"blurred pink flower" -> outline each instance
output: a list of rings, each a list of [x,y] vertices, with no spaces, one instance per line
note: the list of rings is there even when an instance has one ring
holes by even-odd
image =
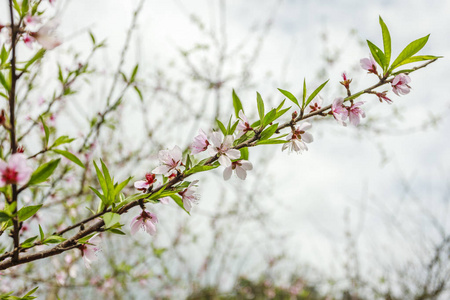
[[[346,107],[343,104],[344,99],[342,98],[337,98],[332,102],[331,112],[333,116],[341,125],[346,126],[346,124],[344,121],[347,119],[348,115],[348,111]]]
[[[134,183],[134,187],[138,190],[143,192],[147,192],[152,186],[156,181],[155,176],[155,174],[148,173],[145,175],[146,179],[147,180],[141,180],[137,181]]]
[[[183,202],[183,205],[186,211],[190,211],[193,203],[197,203],[200,198],[198,194],[196,194],[197,188],[196,184],[198,183],[198,180],[194,180],[196,181],[191,182],[187,188],[182,191],[178,193],[182,198]]]
[[[393,89],[393,91],[396,95],[400,96],[401,95],[405,95],[409,93],[411,88],[408,84],[409,82],[410,84],[411,80],[409,76],[405,74],[402,73],[396,76],[395,76],[391,84]]]
[[[146,232],[151,235],[154,235],[156,232],[156,224],[158,223],[158,219],[156,215],[146,210],[142,210],[142,212],[132,220],[130,225],[131,227],[131,234],[134,235],[140,228],[142,229]]]
[[[181,149],[177,146],[173,146],[175,147],[171,150],[163,150],[159,151],[158,156],[161,163],[161,165],[153,170],[152,173],[157,174],[163,174],[163,175],[168,177],[172,175],[176,175],[177,173],[177,168],[181,165],[182,153]]]
[[[364,58],[360,60],[360,64],[362,68],[366,70],[370,73],[377,74],[376,63],[372,55],[370,53],[369,58]]]
[[[230,179],[233,170],[234,170],[236,174],[240,179],[245,180],[247,175],[247,171],[253,169],[252,163],[250,161],[244,160],[237,160],[239,161],[232,162],[231,166],[228,167],[224,169],[223,176],[224,180],[226,180]]]
[[[199,131],[199,135],[197,135],[194,139],[194,141],[191,146],[191,153],[193,154],[197,154],[206,150],[210,144],[205,133],[201,128]]]
[[[93,237],[89,239],[87,243],[80,246],[81,252],[82,250],[82,255],[86,268],[90,269],[90,266],[91,262],[97,259],[97,253],[102,250],[101,249],[100,247],[101,239],[99,235],[94,235]]]
[[[62,44],[61,40],[57,37],[56,32],[56,28],[59,24],[55,21],[51,21],[41,27],[37,32],[33,32],[29,34],[35,39],[43,48],[47,50],[51,50]]]
[[[227,167],[231,166],[231,159],[239,159],[241,154],[239,150],[235,149],[231,149],[234,140],[233,136],[229,135],[225,136],[220,132],[213,132],[211,137],[212,145],[208,146],[212,155],[219,155],[219,163],[223,166]]]
[[[8,162],[0,161],[0,187],[10,184],[18,184],[22,185],[28,182],[31,176],[33,169],[27,165],[27,159],[25,155],[21,153],[16,153],[11,155]]]
[[[24,43],[28,48],[32,49],[33,42],[35,42],[35,39],[31,36],[29,34],[25,33],[22,37]]]
[[[27,26],[34,26],[38,25],[41,21],[39,17],[38,16],[34,16],[28,15],[24,17],[24,21]]]

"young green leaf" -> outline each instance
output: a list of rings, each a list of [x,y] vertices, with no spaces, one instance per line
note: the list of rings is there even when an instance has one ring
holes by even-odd
[[[384,69],[385,69],[386,64],[386,60],[385,56],[381,50],[374,44],[368,40],[367,39],[367,43],[373,57],[378,64]]]
[[[272,125],[263,131],[261,134],[260,140],[266,140],[270,138],[276,131],[278,127],[278,123]]]
[[[257,105],[259,117],[262,122],[263,119],[265,114],[264,109],[264,103],[262,98],[260,94],[257,91]]]
[[[244,160],[248,160],[249,158],[249,152],[248,147],[244,147],[244,148],[239,149],[241,153],[241,157],[240,159]]]
[[[120,218],[121,218],[119,214],[114,213],[110,212],[103,214],[102,219],[103,219],[105,224],[105,228],[109,228],[115,225],[115,224],[120,222]]]
[[[44,129],[45,137],[44,147],[47,148],[49,140],[49,138],[50,134],[49,129],[46,124],[42,116],[39,117],[40,119]]]
[[[8,221],[12,218],[11,217],[8,213],[4,211],[0,211],[0,223]]]
[[[423,37],[412,42],[406,46],[395,60],[391,66],[389,70],[393,70],[397,67],[403,62],[415,54],[423,48],[427,42],[430,35],[426,35],[428,36]]]
[[[383,42],[384,49],[385,65],[384,71],[386,71],[389,66],[391,55],[391,39],[389,31],[381,16],[379,18],[379,22],[382,30]]]
[[[85,168],[84,164],[82,163],[80,159],[73,154],[69,152],[64,150],[54,149],[52,151],[65,157],[79,166],[83,168]]]
[[[184,211],[190,215],[190,214],[184,207],[183,202],[181,197],[177,195],[171,195],[170,197],[174,200],[176,204],[180,206]]]
[[[267,113],[263,120],[263,125],[264,127],[269,124],[273,122],[276,118],[277,113],[276,109],[273,109]]]
[[[214,169],[218,167],[219,165],[214,164],[212,165],[197,165],[193,167],[187,171],[185,173],[186,176],[201,172],[202,172]]]
[[[42,206],[42,204],[39,205],[22,207],[17,213],[17,217],[18,215],[19,222],[25,221],[26,220],[32,216],[37,213],[37,212]]]
[[[65,238],[57,235],[51,235],[42,242],[44,244],[55,244],[60,243],[66,240]]]
[[[55,141],[49,148],[53,148],[63,144],[70,143],[76,139],[74,138],[70,138],[67,136],[59,136]]]
[[[2,72],[1,70],[0,72],[0,83],[5,89],[5,90],[9,92],[10,88],[10,87],[7,81]]]
[[[58,165],[60,161],[60,159],[55,159],[40,166],[32,173],[30,181],[29,180],[28,185],[35,185],[43,182],[47,180],[53,173]]]
[[[40,240],[43,241],[45,236],[41,226],[39,223],[39,230],[40,236]]]
[[[324,87],[328,82],[330,80],[328,80],[326,81],[317,88],[314,91],[308,98],[306,102],[305,107],[309,105],[309,104],[316,96]]]
[[[300,106],[297,99],[293,94],[288,91],[284,90],[278,88],[279,91],[294,103],[299,107],[300,107]],[[284,101],[283,102],[284,104]]]
[[[216,119],[216,121],[218,125],[219,128],[223,134],[224,135],[226,136],[227,134],[227,130],[223,124],[220,120]]]
[[[407,64],[416,62],[428,60],[432,60],[437,59],[443,57],[441,56],[435,56],[427,55],[423,55],[421,56],[413,56],[404,60],[404,61],[397,65],[397,67]]]
[[[29,60],[28,60],[24,67],[24,70],[26,70],[35,62],[43,57],[46,51],[45,49],[41,49]]]
[[[302,109],[304,109],[306,105],[305,104],[307,91],[306,86],[306,78],[304,78],[303,86],[303,90],[302,105]]]
[[[236,117],[238,118],[239,116],[239,111],[243,110],[241,111],[245,112],[244,111],[241,101],[235,92],[234,88],[232,92],[233,104],[234,108]]]

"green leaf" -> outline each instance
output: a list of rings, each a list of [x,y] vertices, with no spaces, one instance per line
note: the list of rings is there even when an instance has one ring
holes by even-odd
[[[379,18],[379,22],[382,30],[383,42],[384,49],[385,63],[384,71],[386,71],[388,68],[390,63],[391,53],[391,39],[389,31],[381,16]]]
[[[241,111],[245,112],[244,111],[241,101],[235,92],[235,91],[233,88],[232,95],[233,101],[233,105],[235,112],[236,117],[238,118],[239,116],[239,111],[243,110]]]
[[[83,168],[85,168],[84,164],[82,163],[80,159],[79,159],[73,154],[67,151],[63,150],[54,149],[53,152],[57,153],[64,156],[65,157],[76,164]]]
[[[423,37],[412,42],[408,45],[405,48],[394,61],[389,70],[391,71],[397,67],[404,61],[412,56],[423,48],[427,42],[430,35],[426,35],[428,36]]]
[[[127,234],[122,231],[116,228],[112,228],[107,231],[114,233],[115,234],[121,235],[125,235]]]
[[[303,87],[303,91],[302,104],[302,108],[304,109],[306,105],[306,103],[305,105],[307,91],[306,86],[306,78],[304,78]]]
[[[47,126],[42,116],[42,115],[39,117],[42,123],[44,130],[45,134],[44,147],[47,148],[49,140],[50,134],[49,128]]]
[[[120,215],[115,213],[110,212],[103,214],[102,219],[103,219],[105,224],[105,228],[109,228],[116,224],[120,222]]]
[[[105,196],[101,194],[98,190],[90,186],[89,187],[101,200],[103,204],[104,202],[105,204],[106,200]]]
[[[281,140],[277,138],[274,139],[262,140],[261,140],[256,143],[256,145],[275,144],[283,144],[287,142],[286,140]]]
[[[66,239],[60,236],[56,235],[51,235],[42,242],[44,244],[55,244],[60,243],[66,240]]]
[[[299,107],[300,107],[300,106],[296,97],[291,93],[289,91],[283,90],[279,88],[278,89],[279,91],[294,103]],[[284,101],[283,102],[284,104]]]
[[[272,110],[268,112],[264,118],[263,122],[263,126],[265,126],[273,122],[277,117],[277,113],[276,109],[272,109]]]
[[[28,12],[29,8],[29,4],[28,0],[22,0],[22,13],[24,17]]]
[[[43,182],[47,180],[53,173],[58,165],[60,161],[60,159],[55,159],[38,167],[33,173],[29,182],[28,181],[28,185],[35,185]]]
[[[33,246],[33,242],[37,239],[38,236],[35,236],[31,237],[27,239],[23,242],[21,243],[20,247],[25,248],[29,248]]]
[[[0,211],[0,222],[5,222],[10,220],[11,218],[11,217],[8,213],[4,211]]]
[[[52,148],[53,148],[63,144],[70,143],[76,139],[74,138],[70,138],[67,136],[60,136],[60,137],[56,139],[54,143],[49,147]]]
[[[272,125],[263,131],[261,134],[260,140],[266,140],[270,138],[276,131],[278,127],[278,123]]]
[[[40,240],[43,241],[45,236],[41,226],[39,223],[39,230],[40,236]]]
[[[119,194],[122,190],[129,182],[132,178],[133,177],[130,177],[128,178],[119,184],[116,185],[114,189],[114,193],[115,195],[119,195]]]
[[[1,71],[0,72],[0,81],[1,85],[5,88],[5,90],[9,92],[10,88],[10,87],[6,79]]]
[[[95,161],[94,162],[94,166],[96,170],[97,177],[102,190],[106,195],[108,192],[108,191],[105,179],[102,173],[98,167]],[[106,197],[104,200],[106,201]]]
[[[38,210],[42,207],[42,204],[39,205],[22,207],[17,213],[17,215],[20,223],[26,220],[36,214]]]
[[[184,207],[183,202],[181,197],[177,195],[171,195],[170,197],[174,200],[176,204],[180,206],[184,211],[190,215],[190,214]]]
[[[265,112],[264,111],[264,103],[260,94],[257,91],[257,105],[259,117],[261,121],[264,119]]]
[[[141,102],[143,102],[144,99],[143,98],[142,92],[140,90],[137,86],[134,86],[134,89],[137,93]]]
[[[219,128],[223,134],[224,135],[226,136],[227,134],[227,130],[226,128],[220,120],[216,119],[216,121],[218,125]]]
[[[136,74],[137,74],[139,66],[137,63],[135,67],[133,70],[132,74],[130,78],[130,83],[133,82],[134,82]]]
[[[314,91],[308,98],[306,102],[305,107],[309,105],[309,104],[316,96],[324,87],[328,82],[330,80],[328,80],[326,81],[317,88]]]
[[[197,165],[193,167],[187,171],[185,173],[186,176],[201,172],[202,172],[214,169],[218,167],[219,165],[214,164],[212,165]]]
[[[95,234],[96,236],[96,233],[91,233],[93,234],[90,234],[84,237],[79,239],[77,242],[83,244],[89,243],[88,242],[90,238],[91,239]]]
[[[6,50],[5,45],[2,45],[2,48],[0,52],[0,66],[4,64],[6,62],[7,62],[9,56],[9,52]]]
[[[381,50],[374,44],[368,40],[367,39],[367,43],[371,52],[373,57],[379,66],[380,65],[384,70],[386,65],[386,60],[385,56]]]
[[[437,58],[442,58],[442,56],[435,56],[427,55],[424,55],[420,56],[413,56],[404,60],[404,61],[397,65],[397,67],[407,64],[421,61],[439,59]]]
[[[187,154],[186,163],[185,162],[186,169],[190,169],[192,164],[191,157],[189,154]]]
[[[89,31],[89,34],[91,38],[91,40],[94,46],[96,44],[96,40],[95,37],[91,31]]]
[[[29,60],[27,62],[24,67],[24,70],[28,69],[32,64],[43,57],[46,51],[44,48],[42,48]]]
[[[238,150],[241,152],[241,157],[240,159],[244,160],[248,160],[249,156],[249,152],[248,147],[245,147]]]

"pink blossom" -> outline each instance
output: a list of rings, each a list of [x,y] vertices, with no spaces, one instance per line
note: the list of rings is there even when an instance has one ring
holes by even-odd
[[[25,22],[27,26],[33,26],[38,25],[41,21],[39,17],[37,16],[28,15],[24,17],[24,22]]]
[[[173,150],[163,150],[159,151],[158,155],[161,165],[153,170],[152,173],[157,174],[162,174],[167,177],[174,176],[177,174],[177,168],[181,166],[182,162],[182,151],[178,146],[174,146]]]
[[[80,246],[81,252],[82,250],[82,255],[86,268],[90,269],[90,266],[91,262],[97,259],[97,253],[102,250],[101,249],[100,247],[101,239],[99,235],[95,235],[87,241],[87,243]]]
[[[185,210],[189,212],[191,210],[192,206],[193,203],[197,203],[200,198],[200,197],[197,193],[196,195],[197,188],[196,183],[197,185],[198,180],[194,180],[196,181],[191,182],[187,188],[182,191],[178,193],[182,198],[183,202],[183,206]]]
[[[191,153],[193,154],[197,154],[206,150],[210,144],[205,133],[201,128],[199,131],[199,135],[197,135],[194,139],[194,141],[191,146]]]
[[[237,137],[237,138],[241,137],[243,135],[248,132],[253,130],[253,128],[251,127],[247,118],[243,112],[242,110],[240,111],[239,112],[239,117],[240,119],[236,127],[237,132],[238,130]]]
[[[142,212],[132,220],[130,225],[131,227],[131,234],[134,235],[140,228],[142,229],[149,234],[152,235],[156,234],[156,224],[158,223],[158,219],[156,215],[147,211],[148,210],[142,210]]]
[[[234,140],[233,136],[229,135],[225,136],[220,132],[213,132],[211,137],[212,145],[208,146],[212,155],[219,155],[219,163],[223,166],[227,167],[231,166],[231,159],[236,159],[240,158],[240,151],[236,149],[231,149]]]
[[[311,143],[313,140],[313,136],[309,133],[305,132],[305,130],[309,130],[312,126],[310,123],[306,122],[296,127],[290,132],[286,138],[288,142],[283,145],[282,150],[283,151],[289,148],[290,152],[294,151],[300,153],[304,150],[308,150],[308,149],[305,143]]]
[[[341,125],[346,126],[346,123],[344,122],[347,118],[348,116],[348,112],[347,108],[343,105],[344,99],[342,98],[337,98],[332,102],[331,112],[333,116]]]
[[[233,170],[234,170],[236,174],[240,179],[245,180],[247,175],[247,171],[253,169],[252,163],[250,161],[244,160],[240,160],[232,162],[231,166],[228,167],[224,169],[223,176],[224,180],[226,180],[230,179]]]
[[[362,68],[366,70],[370,73],[377,74],[376,63],[372,55],[369,55],[369,58],[364,58],[360,60],[360,64]]]
[[[22,38],[24,43],[28,48],[32,49],[32,46],[35,41],[35,39],[27,33],[22,36]]]
[[[55,33],[57,25],[58,25],[57,22],[48,22],[48,23],[44,25],[36,32],[33,32],[29,34],[36,39],[36,40],[44,49],[51,50],[62,44],[61,40],[57,37],[56,33]]]
[[[32,168],[27,165],[27,159],[25,155],[21,153],[16,153],[11,155],[8,162],[0,161],[0,187],[10,184],[17,184],[22,185],[28,182],[31,176],[32,172]]]
[[[394,77],[394,78],[391,84],[393,89],[393,91],[396,95],[400,96],[401,95],[405,95],[409,93],[411,88],[411,87],[407,84],[411,82],[411,80],[409,76],[405,74],[401,73]]]
[[[155,176],[155,174],[148,173],[145,175],[146,179],[147,180],[140,180],[135,182],[134,185],[135,188],[140,191],[147,192],[152,186],[156,181]]]
[[[364,112],[360,107],[365,102],[356,102],[358,103],[354,103],[348,108],[349,116],[349,120],[351,124],[355,126],[359,125],[360,121],[360,117],[364,118],[365,117],[365,113]]]
[[[169,197],[164,197],[159,199],[160,203],[165,204],[169,204],[169,202],[171,198]]]
[[[306,108],[305,113],[308,114],[312,112],[316,111],[322,108],[322,104],[323,100],[319,94],[318,96],[314,98]]]

